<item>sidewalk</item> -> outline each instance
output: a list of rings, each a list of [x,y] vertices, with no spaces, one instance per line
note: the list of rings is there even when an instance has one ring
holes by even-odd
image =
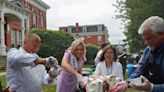
[[[2,76],[6,75],[6,72],[0,72],[0,76]]]

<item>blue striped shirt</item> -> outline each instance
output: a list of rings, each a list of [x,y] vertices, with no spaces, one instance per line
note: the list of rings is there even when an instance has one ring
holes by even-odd
[[[153,59],[152,61],[153,57],[152,59],[153,55],[151,50],[148,46],[147,48],[145,48],[143,55],[140,60],[139,63],[140,67],[138,68],[137,69],[131,76],[131,78],[139,77],[139,76],[143,74],[146,69],[146,68],[150,65],[146,63],[153,63]],[[155,52],[156,56],[156,60],[155,58],[156,61],[155,64],[160,64],[161,66],[161,70],[160,68],[161,72],[161,75],[159,76],[163,76],[161,81],[163,81],[164,79],[164,43],[161,43],[159,48],[156,49],[156,54]],[[154,84],[152,92],[164,92],[164,83],[160,84]],[[155,71],[158,72],[160,71]],[[153,79],[156,80],[158,79]]]

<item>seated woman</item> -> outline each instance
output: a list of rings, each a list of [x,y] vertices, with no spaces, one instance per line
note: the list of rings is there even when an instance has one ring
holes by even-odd
[[[106,47],[104,48],[100,58],[100,63],[97,64],[94,74],[96,76],[100,75],[101,76],[113,75],[122,79],[123,81],[123,74],[122,67],[121,63],[117,62],[116,61],[117,58],[116,49],[110,45],[106,45],[108,46],[104,46]]]

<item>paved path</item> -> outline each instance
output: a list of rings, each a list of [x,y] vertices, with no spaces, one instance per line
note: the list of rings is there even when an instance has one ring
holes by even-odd
[[[0,72],[0,76],[6,75],[6,72]]]

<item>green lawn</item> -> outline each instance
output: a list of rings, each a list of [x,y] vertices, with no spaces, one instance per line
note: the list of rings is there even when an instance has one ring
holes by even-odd
[[[3,88],[7,87],[6,86],[6,80],[5,76],[0,76],[0,79],[2,87]]]
[[[56,92],[56,86],[54,85],[44,85],[43,88],[44,92]]]
[[[43,85],[44,92],[55,92],[56,89],[56,86],[55,85]],[[0,76],[0,81],[1,81],[2,87],[5,88],[6,87],[6,79],[5,76]],[[126,88],[125,92],[141,92],[142,91],[135,90],[131,88]],[[84,67],[86,68],[88,68],[88,67],[93,67],[91,65],[85,65]],[[127,75],[126,76],[127,76]],[[126,77],[127,78],[127,77]]]

